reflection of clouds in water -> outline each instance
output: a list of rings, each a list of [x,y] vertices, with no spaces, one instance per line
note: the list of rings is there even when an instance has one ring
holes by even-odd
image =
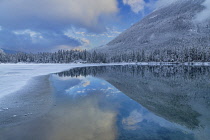
[[[120,91],[111,85],[107,82],[102,82],[100,81],[102,80],[91,77],[88,77],[84,78],[81,77],[78,79],[82,80],[79,84],[70,88],[64,91],[68,94],[75,97],[78,96],[84,96],[88,95],[89,92],[94,91],[101,91],[106,94],[110,94],[114,95],[118,93],[120,93]]]
[[[76,96],[82,94],[86,93],[84,92],[88,90],[85,88],[91,85],[91,82],[88,80],[84,80],[86,79],[78,78],[83,80],[84,81],[80,82],[81,83],[77,85],[69,88],[70,89],[68,89],[64,91],[70,95]]]
[[[83,83],[83,87],[86,87],[92,83],[89,81],[87,81]]]
[[[101,82],[101,85],[106,85],[106,83],[105,82]]]
[[[158,126],[166,128],[166,129],[177,130],[178,127],[182,132],[187,133],[191,133],[191,130],[188,130],[187,128],[175,123],[171,122],[168,121],[163,118],[159,117],[152,113],[147,111],[145,112],[143,107],[141,105],[141,109],[139,110],[135,110],[130,113],[129,117],[123,119],[122,122],[124,128],[130,130],[134,130],[139,129],[141,125],[138,123],[140,123],[144,120],[146,120],[148,124],[149,123],[153,123],[158,125]]]
[[[124,129],[131,130],[135,130],[140,128],[141,126],[142,125],[138,123],[140,123],[144,120],[146,120],[147,123],[152,123],[156,124],[161,127],[168,129],[176,131],[178,127],[183,133],[189,134],[187,133],[191,133],[191,130],[187,129],[187,128],[175,123],[171,122],[168,121],[163,118],[159,117],[152,113],[147,111],[145,112],[143,107],[142,106],[140,110],[136,110],[132,111],[128,117],[127,118],[123,118],[122,122]]]
[[[75,89],[77,87],[75,86],[70,88],[64,91],[66,92],[67,93],[68,93]]]
[[[119,94],[120,93],[122,92],[120,91],[114,87],[109,87],[106,89],[102,89],[102,91],[104,91],[109,94],[110,97],[111,95],[114,96]]]
[[[15,134],[20,135],[22,139],[29,139],[34,138],[44,140],[115,140],[117,137],[116,123],[116,119],[117,114],[116,110],[112,108],[101,106],[102,103],[108,104],[112,104],[104,100],[104,94],[99,93],[96,91],[92,92],[92,88],[93,89],[100,89],[99,84],[100,84],[99,80],[92,80],[88,79],[92,82],[87,87],[83,87],[83,81],[79,81],[78,84],[68,89],[69,90],[68,95],[74,94],[75,96],[79,95],[78,98],[74,98],[74,96],[61,96],[61,101],[60,98],[55,102],[56,106],[52,107],[52,109],[45,116],[41,117],[34,121],[30,123],[30,122],[25,124],[16,126],[12,132],[9,128],[8,132],[7,130],[8,137],[15,138]],[[62,81],[62,85],[67,83]],[[102,88],[107,89],[107,85]],[[87,91],[87,89],[91,89],[91,91]],[[66,89],[65,85],[63,90],[62,91]],[[53,80],[58,80],[54,78]],[[89,94],[90,92],[89,96],[85,96]]]
[[[113,90],[113,88],[112,87],[108,87],[107,90]]]
[[[56,140],[60,139],[61,140],[94,140],[92,139],[101,140],[112,140],[116,139],[115,121],[116,113],[111,111],[106,110],[106,111],[100,109],[98,105],[98,101],[96,99],[92,98],[86,98],[85,100],[81,100],[76,106],[69,107],[61,106],[54,111],[52,115],[55,116],[50,125],[52,129],[53,127],[53,131],[50,135],[50,140]]]
[[[139,123],[143,121],[143,117],[141,113],[136,110],[135,110],[130,113],[129,117],[125,118],[123,118],[122,122],[124,129],[135,130],[139,128],[138,122]]]
[[[85,93],[85,91],[83,90],[81,91],[77,91],[77,93]]]
[[[119,91],[112,91],[114,92],[110,92],[113,93],[122,93]]]

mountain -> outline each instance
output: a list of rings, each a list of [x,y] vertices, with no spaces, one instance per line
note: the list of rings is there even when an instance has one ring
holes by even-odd
[[[4,52],[0,47],[0,54],[4,54]]]
[[[95,50],[98,51],[107,52],[107,54],[125,53],[137,50],[143,49],[146,51],[157,49],[164,49],[171,48],[178,49],[186,47],[190,48],[195,47],[199,49],[202,48],[210,47],[210,21],[207,20],[200,22],[195,18],[200,16],[198,14],[204,10],[205,10],[205,6],[202,5],[205,0],[174,0],[175,2],[161,8],[157,9],[117,37],[106,45]]]
[[[20,53],[18,51],[10,50],[5,49],[1,48],[0,49],[0,54],[1,52],[4,53],[9,54],[13,54]]]

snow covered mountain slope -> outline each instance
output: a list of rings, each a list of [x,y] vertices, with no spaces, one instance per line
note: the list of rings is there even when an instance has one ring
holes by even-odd
[[[0,47],[0,54],[4,54],[4,52]]]
[[[21,53],[19,51],[9,50],[1,48],[0,49],[0,54],[2,50],[2,52],[8,54],[12,54]]]
[[[210,20],[198,20],[196,19],[203,15],[198,15],[206,8],[203,4],[205,0],[176,0],[175,2],[163,7],[156,10],[128,29],[106,45],[97,49],[99,51],[106,52],[109,54],[123,53],[141,49],[148,51],[155,49],[173,48],[194,47],[201,48],[206,47],[210,47]]]

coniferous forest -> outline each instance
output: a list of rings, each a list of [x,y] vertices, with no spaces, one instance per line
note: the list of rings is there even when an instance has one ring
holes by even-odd
[[[22,53],[24,52],[14,54],[0,53],[0,63],[55,63],[97,63],[130,62],[172,62],[176,63],[191,62],[210,62],[210,49],[207,48],[205,49],[189,48],[185,48],[181,50],[177,49],[170,49],[156,50],[150,51],[140,50],[127,53],[119,53],[113,56],[111,56],[108,54],[100,52],[95,51],[79,50],[60,50],[56,52],[52,53],[47,52],[39,53]]]

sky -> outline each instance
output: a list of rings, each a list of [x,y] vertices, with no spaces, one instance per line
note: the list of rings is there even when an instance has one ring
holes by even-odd
[[[26,52],[53,52],[62,49],[62,50],[81,49],[90,49],[101,46],[106,44],[124,31],[150,13],[160,5],[177,0],[0,0],[0,48]]]

